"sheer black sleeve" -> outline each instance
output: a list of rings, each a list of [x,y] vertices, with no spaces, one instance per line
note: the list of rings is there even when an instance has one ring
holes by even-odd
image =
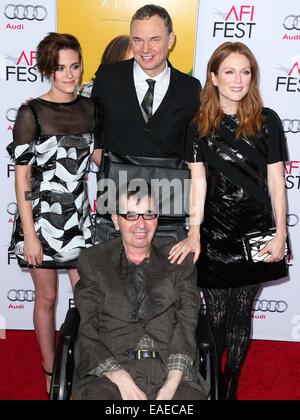
[[[22,105],[19,110],[17,116],[14,126],[13,131],[13,142],[7,146],[7,150],[14,161],[16,165],[32,165],[35,161],[35,152],[34,141],[38,134],[38,129],[36,123],[35,117],[32,110],[29,105]]]
[[[288,154],[287,149],[286,140],[280,118],[279,117],[276,112],[268,108],[265,108],[265,113],[267,133],[268,149],[268,164],[276,163],[277,162],[284,161],[288,160]]]
[[[93,101],[94,103],[94,117],[95,121],[94,136],[94,149],[103,149],[103,139],[102,120],[102,114],[100,106],[97,103],[97,101]]]

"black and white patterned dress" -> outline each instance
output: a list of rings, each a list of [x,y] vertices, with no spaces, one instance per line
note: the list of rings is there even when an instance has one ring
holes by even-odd
[[[76,259],[79,255],[82,248],[92,245],[92,234],[87,189],[86,171],[90,157],[95,147],[99,147],[99,138],[94,131],[95,127],[95,113],[93,103],[90,99],[78,96],[74,101],[67,103],[56,103],[37,98],[20,107],[13,131],[13,142],[7,148],[16,165],[32,165],[31,177],[33,219],[36,233],[42,245],[44,254],[42,268],[71,268],[76,267]],[[23,259],[24,235],[20,217],[18,213],[15,218],[12,238],[9,250],[16,254],[20,266],[28,266]]]

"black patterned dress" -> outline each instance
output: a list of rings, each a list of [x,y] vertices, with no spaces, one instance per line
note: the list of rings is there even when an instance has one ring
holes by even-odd
[[[37,98],[20,107],[13,131],[13,142],[7,148],[16,165],[31,165],[32,208],[34,225],[37,236],[41,242],[44,254],[42,268],[71,268],[76,267],[76,260],[80,253],[81,249],[92,245],[92,233],[87,190],[86,172],[90,157],[99,139],[94,131],[95,125],[95,113],[93,103],[90,99],[78,96],[74,101],[67,103],[56,103]],[[28,265],[23,259],[24,236],[20,215],[16,214],[9,251],[16,253],[20,267]]]
[[[287,160],[286,142],[279,117],[274,111],[265,108],[263,113],[265,121],[261,135],[248,140],[235,138],[237,122],[234,117],[225,115],[218,131],[215,135],[201,139],[195,143],[197,153],[196,160],[205,162],[207,170],[207,192],[204,219],[201,229],[201,253],[198,263],[199,283],[201,287],[214,289],[223,288],[237,287],[260,283],[285,277],[287,273],[285,261],[270,263],[259,262],[251,263],[245,259],[242,241],[243,236],[247,233],[258,231],[263,231],[274,225],[271,204],[267,186],[267,165],[281,161]]]

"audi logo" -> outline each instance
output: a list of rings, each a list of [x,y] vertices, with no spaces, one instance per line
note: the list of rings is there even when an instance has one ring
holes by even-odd
[[[285,133],[300,133],[300,120],[296,119],[283,119],[282,122],[283,129]]]
[[[26,290],[20,289],[22,290],[10,289],[7,295],[8,300],[14,302],[18,301],[21,302],[33,302],[35,299],[35,291],[31,290]]]
[[[294,226],[298,225],[299,221],[299,216],[295,214],[291,214],[287,215],[287,225],[290,227],[296,227]]]
[[[283,301],[279,301],[271,300],[270,301],[266,300],[255,300],[254,302],[253,311],[269,312],[273,313],[277,312],[278,313],[283,313],[287,311],[288,310],[288,306],[287,302]]]
[[[285,18],[284,23],[283,25],[286,30],[300,30],[300,15],[290,15]]]
[[[33,5],[9,4],[5,7],[4,14],[7,19],[13,19],[33,21],[34,20],[41,21],[45,20],[48,14],[47,10],[44,6],[40,5]]]
[[[15,122],[18,110],[19,109],[13,108],[11,108],[7,110],[6,115],[6,119],[10,122]]]
[[[9,203],[7,207],[7,213],[10,215],[14,216],[17,212],[17,203],[13,202],[14,203]]]

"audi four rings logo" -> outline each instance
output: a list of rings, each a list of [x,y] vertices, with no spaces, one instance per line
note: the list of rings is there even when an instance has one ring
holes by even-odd
[[[9,4],[5,7],[4,14],[7,19],[13,19],[33,21],[33,20],[40,21],[45,20],[48,14],[47,10],[44,6],[40,5],[35,5]]]
[[[287,302],[283,301],[279,301],[271,300],[270,301],[266,300],[255,300],[253,310],[255,311],[268,312],[275,313],[275,312],[279,313],[283,313],[287,311],[288,310],[288,306]]]
[[[35,291],[31,290],[20,290],[12,289],[8,292],[7,296],[8,300],[14,302],[18,301],[21,302],[33,302],[35,299]]]
[[[298,225],[299,221],[299,216],[295,214],[291,214],[287,215],[287,225],[290,227],[296,227],[294,226]]]
[[[7,207],[7,213],[10,215],[14,216],[17,212],[17,203],[13,202],[11,203],[9,203]]]
[[[286,17],[283,25],[286,30],[300,30],[300,15],[290,15]]]
[[[283,119],[282,122],[283,129],[285,133],[300,133],[300,120],[296,119]]]
[[[7,110],[6,115],[6,119],[10,122],[15,122],[18,110],[19,109],[13,108],[11,108]]]

